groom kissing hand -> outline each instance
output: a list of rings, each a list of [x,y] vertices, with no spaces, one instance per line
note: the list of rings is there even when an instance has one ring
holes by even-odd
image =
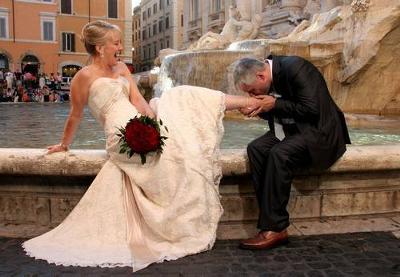
[[[327,169],[346,152],[346,146],[350,141],[344,116],[331,97],[324,79],[316,67],[305,59],[295,56],[269,56],[265,61],[249,58],[242,58],[234,63],[233,77],[236,87],[252,96],[261,100],[257,104],[240,110],[243,114],[251,117],[258,116],[268,121],[269,131],[249,144],[247,148],[251,174],[259,207],[258,229],[261,231],[253,237],[242,241],[240,247],[246,249],[266,249],[286,243],[288,239],[289,214],[286,208],[289,199],[294,170],[304,168]]]

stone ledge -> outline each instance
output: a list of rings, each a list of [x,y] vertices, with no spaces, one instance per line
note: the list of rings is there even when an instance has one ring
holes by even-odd
[[[46,155],[46,150],[42,149],[0,148],[0,175],[40,175],[63,176],[93,176],[97,174],[107,159],[107,155],[105,150],[73,150],[68,152]],[[348,146],[348,150],[340,160],[327,171],[331,173],[353,172],[400,170],[400,144],[398,145],[360,146]],[[235,149],[233,150],[221,150],[221,154],[220,159],[224,176],[234,176],[248,174],[248,169],[247,158],[245,150],[241,149]],[[302,173],[308,175],[308,172]]]
[[[343,157],[331,169],[321,172],[301,172],[294,178],[288,209],[293,223],[289,231],[293,234],[308,234],[309,228],[330,230],[343,228],[348,231],[361,231],[353,221],[341,221],[341,225],[329,220],[329,224],[321,225],[325,220],[350,218],[355,219],[367,217],[393,218],[400,225],[400,144],[390,146],[351,146]],[[61,153],[46,155],[44,149],[0,149],[0,222],[9,227],[0,231],[4,235],[17,235],[30,236],[56,226],[66,217],[78,202],[108,157],[104,150],[74,150],[68,153]],[[254,234],[258,211],[258,207],[247,165],[245,150],[222,150],[221,159],[224,176],[220,184],[221,202],[225,211],[221,219],[217,238],[241,238]],[[383,227],[383,221],[392,231],[400,232],[399,225],[394,226],[390,220],[378,221],[374,220],[369,226],[367,231]],[[303,221],[311,221],[304,226]],[[16,231],[19,227],[22,232]]]

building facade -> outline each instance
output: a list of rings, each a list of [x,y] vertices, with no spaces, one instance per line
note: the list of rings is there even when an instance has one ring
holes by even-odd
[[[263,20],[260,29],[260,37],[267,38],[279,38],[287,35],[304,19],[310,19],[313,14],[327,11],[337,6],[350,3],[352,0],[184,0],[184,43],[185,47],[196,41],[203,35],[210,31],[219,34],[229,18],[229,9],[230,5],[237,6],[241,13],[241,20],[251,21],[255,14],[260,14]]]
[[[230,0],[184,0],[184,44],[186,47],[190,44],[196,41],[203,35],[209,31],[216,33],[220,33],[222,30],[228,17],[229,6],[232,4]]]
[[[88,22],[99,19],[104,20],[119,26],[123,35],[122,39],[124,47],[122,58],[129,66],[132,62],[131,7],[131,0],[15,0],[11,1],[0,0],[0,69],[13,71],[30,72],[34,74],[41,73],[49,74],[59,72],[64,76],[72,76],[83,66],[88,63],[88,56],[80,39],[81,29]]]
[[[181,49],[183,41],[183,0],[142,0],[140,5],[141,11],[141,58],[142,64],[141,71],[152,69],[154,60],[158,55],[159,51],[166,48]]]
[[[141,40],[141,11],[140,6],[138,6],[134,8],[132,20],[132,63],[135,70],[133,71],[138,72],[141,67],[141,54],[140,50]]]

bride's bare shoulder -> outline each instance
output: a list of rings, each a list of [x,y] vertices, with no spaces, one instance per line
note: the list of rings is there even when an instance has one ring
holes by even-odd
[[[84,81],[90,81],[91,77],[93,74],[93,73],[89,66],[85,66],[78,71],[73,78],[73,80]]]
[[[92,80],[94,75],[93,72],[93,70],[91,70],[90,66],[85,66],[76,73],[72,80],[72,82],[84,87],[89,87],[89,86],[93,80]]]

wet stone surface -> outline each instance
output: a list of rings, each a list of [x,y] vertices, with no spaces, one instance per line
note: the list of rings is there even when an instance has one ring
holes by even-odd
[[[400,240],[396,239],[391,233],[377,232],[373,233],[364,233],[295,237],[291,238],[288,245],[269,250],[255,251],[240,250],[237,246],[239,241],[217,241],[213,250],[207,252],[160,264],[154,264],[134,274],[136,276],[274,276],[400,276]],[[131,268],[127,267],[121,268],[66,267],[49,264],[42,260],[36,260],[25,255],[20,245],[25,239],[16,239],[0,238],[0,276],[127,276],[132,275]]]

